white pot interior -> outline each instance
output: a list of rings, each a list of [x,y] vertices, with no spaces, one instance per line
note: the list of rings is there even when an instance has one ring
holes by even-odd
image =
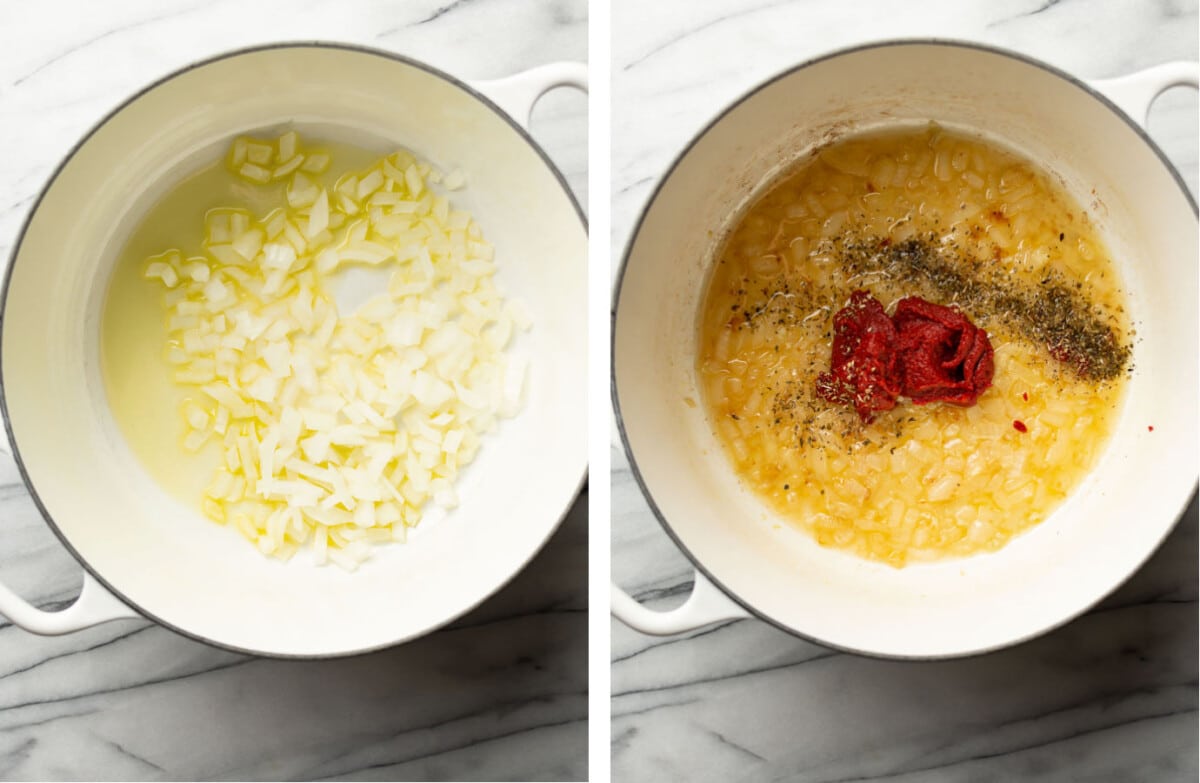
[[[798,69],[759,89],[713,124],[682,157],[649,206],[629,251],[619,286],[614,338],[615,396],[632,460],[657,511],[681,546],[724,589],[767,620],[836,647],[889,656],[949,656],[987,650],[1039,634],[1082,611],[1118,585],[1150,555],[1174,524],[1196,483],[1197,293],[1197,223],[1194,208],[1167,164],[1127,120],[1080,85],[1024,60],[976,47],[908,42],[850,51]],[[1117,430],[1096,470],[1052,517],[995,554],[895,569],[820,547],[800,528],[780,519],[739,484],[702,408],[686,405],[685,398],[702,399],[695,378],[696,315],[716,237],[761,183],[814,145],[846,133],[882,125],[931,121],[985,135],[1027,156],[1058,176],[1096,221],[1125,279],[1136,325],[1135,368]]]
[[[9,423],[27,477],[47,515],[77,556],[122,597],[155,618],[200,638],[247,650],[288,655],[331,655],[378,647],[420,635],[458,616],[494,592],[528,562],[556,527],[580,487],[586,464],[585,350],[586,228],[565,186],[527,138],[507,119],[462,87],[423,68],[381,54],[333,47],[297,46],[247,52],[199,66],[153,87],[112,116],[69,159],[37,206],[19,247],[6,293],[0,361]],[[104,295],[116,253],[150,203],[180,178],[217,157],[234,135],[286,124],[382,151],[402,145],[446,170],[461,166],[470,184],[456,199],[473,213],[497,251],[498,286],[530,307],[536,324],[518,347],[531,358],[525,409],[486,440],[479,457],[462,478],[459,509],[402,544],[381,548],[357,573],[311,566],[304,555],[285,565],[262,557],[233,530],[215,525],[168,496],[135,460],[109,414],[99,363],[99,324]]]

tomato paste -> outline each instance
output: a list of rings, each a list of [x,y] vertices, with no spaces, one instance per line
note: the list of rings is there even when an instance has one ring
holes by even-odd
[[[903,394],[919,405],[942,400],[969,407],[991,385],[994,368],[994,351],[986,332],[973,324],[957,309],[934,304],[918,297],[911,297],[900,300],[892,317],[899,333],[896,345],[903,371]]]
[[[831,373],[822,373],[817,380],[818,395],[832,403],[853,405],[863,421],[871,421],[875,412],[892,409],[902,388],[899,358],[896,348],[898,334],[894,323],[877,300],[867,292],[859,290],[852,294],[847,305],[835,315],[831,367]]]
[[[957,309],[932,303],[916,296],[900,300],[891,318],[873,296],[862,290],[853,292],[847,305],[835,315],[831,370],[817,377],[817,396],[835,404],[852,404],[864,422],[870,422],[876,412],[892,409],[901,395],[916,403],[947,402],[965,406],[972,405],[991,384],[994,370],[994,351],[986,332],[978,327]]]

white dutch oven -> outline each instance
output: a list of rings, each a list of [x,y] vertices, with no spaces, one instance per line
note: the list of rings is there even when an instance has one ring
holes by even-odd
[[[62,612],[43,613],[0,586],[0,612],[31,632],[64,633],[117,618],[146,616],[194,638],[234,649],[281,656],[333,656],[387,646],[425,634],[473,608],[513,577],[541,548],[574,500],[585,474],[586,226],[580,209],[559,174],[523,127],[538,96],[556,85],[586,86],[586,68],[575,64],[549,65],[506,79],[470,86],[419,63],[386,53],[327,44],[297,44],[253,49],[216,58],[167,77],[128,101],[93,130],[60,166],[36,204],[17,242],[3,294],[0,364],[5,422],[21,472],[46,520],[86,570],[82,595]],[[154,200],[184,175],[218,158],[234,135],[286,124],[317,135],[379,148],[407,147],[443,168],[462,167],[470,184],[460,197],[496,248],[501,287],[530,306],[536,324],[522,347],[531,360],[525,410],[485,441],[478,459],[463,476],[460,507],[447,518],[415,532],[407,544],[382,548],[354,574],[311,566],[303,556],[285,565],[261,556],[232,530],[217,526],[165,495],[132,456],[109,413],[99,366],[99,321],[107,280],[123,240]]]
[[[900,658],[952,657],[990,650],[1041,634],[1082,612],[1129,577],[1160,544],[1184,509],[1197,479],[1197,210],[1181,180],[1141,127],[1152,99],[1170,85],[1197,85],[1197,64],[1168,64],[1122,79],[1090,85],[1023,56],[969,44],[937,41],[896,41],[844,51],[797,67],[754,90],[713,121],[675,162],[644,211],[619,273],[613,327],[613,387],[620,428],[634,473],[656,516],[697,568],[695,589],[686,603],[672,612],[654,613],[614,587],[613,614],[646,633],[674,633],[751,613],[795,634],[844,650]],[[1092,475],[1051,518],[995,554],[895,569],[818,546],[805,532],[777,517],[737,481],[702,409],[685,405],[684,398],[701,399],[694,371],[697,314],[716,235],[763,181],[816,144],[847,133],[897,123],[930,121],[983,134],[1023,153],[1057,175],[1097,221],[1128,285],[1138,337],[1128,396],[1117,430]]]

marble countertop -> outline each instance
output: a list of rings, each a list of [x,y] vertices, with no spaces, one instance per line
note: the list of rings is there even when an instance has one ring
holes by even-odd
[[[585,492],[548,546],[512,584],[452,627],[416,642],[369,655],[333,661],[284,661],[253,658],[207,647],[144,621],[122,621],[61,638],[42,638],[0,622],[0,779],[583,779],[587,773],[587,505]],[[394,50],[421,59],[464,79],[495,78],[546,62],[587,59],[586,0],[486,2],[482,0],[416,0],[411,2],[124,0],[102,3],[78,2],[0,3],[0,245],[0,257],[7,258],[20,223],[52,169],[75,141],[118,102],[163,73],[222,51],[274,40],[334,40]],[[69,604],[78,591],[82,572],[41,520],[8,456],[0,456],[0,579],[44,609]],[[533,128],[582,200],[586,194],[586,97],[571,90],[548,94],[535,113]]]
[[[1197,507],[1195,498],[1172,536],[1132,580],[1090,613],[1043,638],[991,655],[950,662],[897,663],[830,652],[756,620],[730,622],[676,637],[653,638],[612,621],[612,768],[614,781],[766,781],[1196,781],[1197,774]],[[615,264],[627,242],[633,222],[667,165],[699,128],[738,95],[787,66],[828,50],[883,37],[937,36],[977,40],[1029,53],[1083,77],[1112,77],[1167,60],[1197,60],[1196,1],[1028,0],[1007,3],[949,0],[899,4],[876,0],[812,0],[795,3],[694,0],[648,3],[625,0],[613,10],[612,254]],[[693,569],[656,523],[633,480],[621,449],[612,450],[612,558],[615,581],[645,603],[663,609],[678,605],[688,592]],[[1192,90],[1172,90],[1158,100],[1149,127],[1195,194],[1197,183],[1197,97]]]

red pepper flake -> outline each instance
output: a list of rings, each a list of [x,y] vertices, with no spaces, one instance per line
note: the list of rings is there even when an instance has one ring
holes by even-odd
[[[991,385],[994,369],[994,352],[986,332],[973,324],[959,310],[935,304],[915,296],[899,301],[894,314],[890,319],[879,302],[866,291],[853,292],[847,305],[835,315],[831,370],[817,377],[817,396],[838,404],[852,404],[864,422],[870,422],[875,412],[893,409],[900,394],[921,405],[941,400],[969,407]]]
[[[1029,430],[1027,427],[1022,421],[1018,420],[1013,420],[1013,426],[1018,432],[1025,433]]]
[[[1149,426],[1148,427],[1148,431],[1152,432],[1154,431],[1154,427],[1151,425]]]
[[[1027,392],[1022,392],[1022,397],[1024,401],[1028,401],[1029,397]]]

